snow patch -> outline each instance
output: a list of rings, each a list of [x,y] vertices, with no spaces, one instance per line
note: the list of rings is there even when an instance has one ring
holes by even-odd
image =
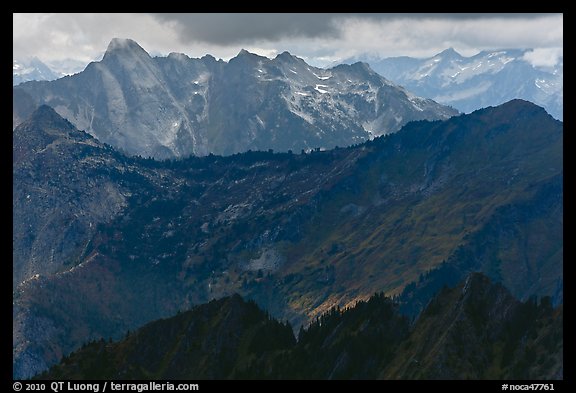
[[[323,89],[324,88],[328,88],[328,85],[316,84],[314,89],[319,92],[319,93],[324,94],[328,93],[328,91]]]
[[[257,121],[263,129],[264,127],[265,129],[265,124],[263,120],[257,115],[255,116]]]
[[[321,76],[314,73],[312,74],[318,78],[318,79],[322,80],[326,80],[331,78],[331,76]]]

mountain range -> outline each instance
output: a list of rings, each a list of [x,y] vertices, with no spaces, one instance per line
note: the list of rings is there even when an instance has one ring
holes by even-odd
[[[116,340],[147,323],[236,292],[297,329],[336,306],[347,307],[380,291],[397,298],[401,313],[415,319],[444,285],[455,286],[476,270],[503,285],[523,303],[532,296],[551,296],[552,306],[563,303],[563,124],[537,106],[523,100],[515,100],[442,121],[411,121],[397,132],[345,148],[301,154],[254,151],[223,157],[215,155],[163,161],[125,155],[74,126],[48,106],[39,107],[13,131],[13,255],[14,277],[13,336],[14,378],[28,378],[47,369],[90,340],[111,337]],[[394,375],[427,376],[401,369],[388,371]]]
[[[345,310],[333,309],[321,316],[305,329],[301,329],[296,340],[289,325],[277,321],[258,308],[254,302],[246,302],[238,295],[215,300],[168,319],[152,322],[134,332],[128,332],[122,341],[108,342],[102,339],[86,345],[38,378],[53,380],[86,379],[124,380],[129,379],[197,380],[202,379],[504,379],[563,379],[563,307],[553,309],[548,298],[520,303],[501,285],[495,284],[482,274],[474,273],[456,287],[441,290],[413,326],[399,313],[394,301],[378,294]]]
[[[27,82],[14,87],[13,127],[17,126],[39,105],[48,104],[78,128],[128,154],[159,159],[217,154],[227,155],[250,150],[302,151],[318,148],[326,149],[363,142],[372,137],[394,132],[411,120],[446,119],[458,113],[454,109],[414,95],[377,74],[366,64],[341,65],[328,69],[315,68],[287,52],[270,59],[243,51],[226,63],[209,55],[196,59],[172,52],[168,57],[152,57],[133,40],[116,38],[111,41],[101,61],[91,63],[80,73],[53,81]]]
[[[377,60],[361,59],[368,62],[375,71],[392,81],[401,85],[418,95],[430,98],[440,103],[452,106],[460,111],[467,113],[484,107],[498,105],[516,98],[527,100],[543,107],[554,117],[563,120],[563,57],[554,65],[535,65],[529,60],[532,50],[515,49],[492,51],[483,51],[471,57],[460,56],[453,48],[449,48],[431,58],[394,57]]]
[[[57,79],[63,76],[53,71],[45,64],[37,58],[33,58],[27,61],[17,60],[13,60],[13,84],[14,86],[26,81],[36,80],[39,81],[48,81]]]
[[[49,81],[53,80],[82,71],[85,65],[86,64],[78,60],[70,59],[59,60],[51,62],[49,65],[41,61],[39,58],[34,57],[27,59],[13,59],[13,86],[30,81]]]

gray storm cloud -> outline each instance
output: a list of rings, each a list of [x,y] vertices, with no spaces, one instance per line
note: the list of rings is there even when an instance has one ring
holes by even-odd
[[[378,57],[401,56],[428,57],[451,46],[464,55],[471,55],[483,50],[518,48],[539,49],[525,59],[536,64],[550,64],[556,61],[563,45],[563,14],[557,14],[365,14],[357,13],[337,14],[333,13],[303,14],[165,14],[131,13],[21,14],[13,13],[13,59],[35,57],[47,62],[70,59],[86,63],[100,58],[113,37],[132,38],[153,55],[166,55],[171,52],[181,52],[193,57],[200,57],[208,53],[225,60],[237,54],[241,47],[265,56],[272,56],[285,50],[302,57],[315,65],[324,65],[359,55]]]
[[[203,42],[220,45],[236,44],[248,40],[265,40],[272,41],[289,37],[322,38],[337,38],[342,34],[340,26],[345,20],[353,18],[374,21],[391,21],[401,19],[453,20],[490,19],[532,19],[550,15],[538,13],[518,14],[496,13],[478,13],[474,14],[468,13],[348,13],[258,13],[254,14],[234,13],[208,14],[180,13],[159,13],[151,15],[161,22],[171,23],[178,33],[178,38],[183,42]]]
[[[222,45],[231,44],[257,39],[274,40],[286,37],[338,37],[340,33],[335,22],[339,17],[331,14],[208,14],[184,14],[153,14],[158,20],[173,23],[179,34],[180,40],[184,42],[205,42]]]

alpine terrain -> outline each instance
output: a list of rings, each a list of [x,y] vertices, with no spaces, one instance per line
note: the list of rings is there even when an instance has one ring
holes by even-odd
[[[321,148],[343,147],[362,142],[376,136],[395,132],[410,120],[445,119],[459,113],[454,109],[414,95],[377,74],[366,64],[341,65],[328,69],[314,68],[286,51],[271,60],[243,50],[227,63],[208,55],[198,59],[190,58],[183,54],[173,53],[166,57],[152,57],[131,39],[112,39],[101,61],[90,63],[83,72],[49,82],[30,82],[14,87],[13,126],[18,126],[39,104],[48,104],[78,128],[130,155],[152,156],[158,159],[219,154],[227,155],[250,150],[300,151]]]
[[[48,65],[35,57],[31,58],[25,58],[13,59],[13,86],[29,81],[49,81],[77,73],[83,70],[86,64],[79,60],[69,59],[51,61]]]
[[[13,130],[13,362],[15,378],[30,378],[67,359],[49,375],[68,378],[82,375],[123,377],[274,378],[558,378],[561,374],[561,328],[563,293],[563,124],[529,101],[515,100],[444,120],[410,122],[396,132],[367,140],[365,128],[337,127],[350,114],[371,113],[384,122],[384,115],[373,108],[406,107],[401,99],[382,106],[363,106],[365,92],[374,90],[374,101],[382,102],[392,90],[424,107],[435,103],[414,98],[360,64],[324,70],[309,68],[300,60],[285,53],[272,60],[244,53],[226,63],[207,58],[195,60],[176,55],[153,59],[132,42],[114,41],[101,63],[92,63],[83,73],[51,82],[29,82],[14,88],[14,93],[33,98],[48,97],[61,113],[69,110],[70,122],[45,104],[35,110]],[[151,118],[153,97],[177,97],[175,84],[163,79],[164,90],[149,82],[185,71],[198,76],[198,101],[212,118],[211,141],[225,129],[230,131],[219,152],[232,152],[274,133],[249,114],[258,104],[268,108],[257,115],[266,126],[273,113],[291,125],[281,130],[298,130],[296,108],[315,108],[313,124],[334,124],[334,132],[358,132],[360,144],[323,151],[319,148],[303,153],[263,151],[166,160],[127,156],[104,141],[136,140],[176,156],[176,150],[163,150],[143,126],[140,139],[131,134],[129,123]],[[116,130],[94,110],[94,123],[86,131],[110,130],[110,139],[80,131],[73,121],[93,115],[81,110],[80,90],[99,108],[127,126]],[[337,106],[333,90],[366,84],[354,106]],[[228,116],[237,116],[239,130],[267,130],[242,146]],[[234,99],[222,85],[242,85],[251,77],[253,90],[244,97],[239,88]],[[126,95],[121,83],[150,93]],[[323,103],[341,108],[323,118]],[[176,113],[176,106],[165,106],[165,120]],[[132,79],[128,67],[136,67],[141,78]],[[185,146],[167,137],[163,146]],[[214,73],[233,70],[227,78],[213,77]],[[82,353],[99,353],[92,363]],[[181,95],[191,91],[192,83],[182,87]],[[298,341],[291,333],[304,328]],[[170,351],[158,355],[160,346]],[[122,63],[129,52],[132,61]]]
[[[28,60],[13,60],[13,86],[17,85],[23,82],[35,80],[38,81],[48,81],[57,79],[62,76],[52,70],[45,64],[37,58],[33,58]]]
[[[533,65],[529,60],[532,50],[513,50],[483,51],[471,57],[464,57],[451,48],[430,58],[392,57],[368,62],[375,71],[396,83],[421,96],[431,98],[440,103],[446,104],[466,113],[488,106],[498,105],[515,98],[525,99],[543,107],[554,117],[563,120],[563,58],[560,58],[556,65]]]

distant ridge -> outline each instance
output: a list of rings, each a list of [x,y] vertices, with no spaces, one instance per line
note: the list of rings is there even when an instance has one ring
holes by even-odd
[[[152,156],[158,159],[206,155],[210,153],[228,155],[249,150],[306,151],[317,148],[327,149],[360,143],[376,136],[394,132],[411,120],[444,119],[459,113],[453,109],[414,95],[378,75],[366,65],[344,65],[325,70],[307,65],[304,61],[285,52],[271,59],[242,50],[228,62],[218,61],[210,55],[197,59],[175,54],[164,57],[152,57],[132,39],[113,38],[101,61],[90,63],[82,73],[47,83],[30,82],[14,88],[13,125],[19,125],[37,105],[48,104],[78,128],[130,155]]]

